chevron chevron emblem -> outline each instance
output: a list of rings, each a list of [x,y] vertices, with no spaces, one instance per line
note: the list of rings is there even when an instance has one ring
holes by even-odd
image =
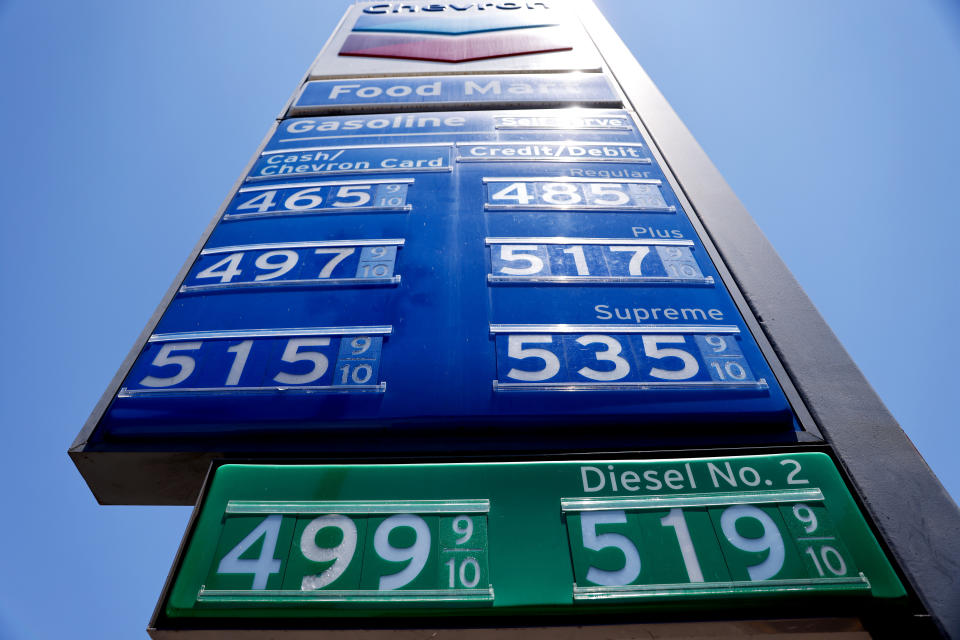
[[[338,53],[342,56],[406,59],[454,63],[530,54],[572,50],[566,30],[554,23],[545,21],[526,22],[511,14],[499,15],[451,17],[393,16],[361,15]]]

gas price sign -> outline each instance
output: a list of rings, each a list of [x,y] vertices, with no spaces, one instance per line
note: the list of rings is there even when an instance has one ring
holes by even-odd
[[[93,440],[99,444],[184,438],[230,449],[232,432],[301,448],[302,437],[325,433],[324,450],[366,450],[371,431],[349,431],[351,424],[374,430],[389,448],[464,447],[455,430],[489,440],[488,421],[513,429],[509,443],[498,437],[496,447],[542,450],[544,443],[537,430],[551,430],[550,447],[568,450],[584,438],[619,438],[628,423],[630,442],[686,436],[710,423],[711,437],[793,438],[797,427],[791,408],[679,199],[629,112],[613,108],[309,116],[282,120],[229,203],[123,383]],[[606,82],[602,77],[581,74],[587,93]],[[412,433],[433,433],[427,440],[403,437],[409,426]],[[471,87],[469,75],[445,78]]]
[[[225,465],[216,471],[165,606],[169,618],[363,616],[370,608],[391,615],[504,613],[524,607],[601,611],[625,602],[633,606],[752,607],[784,597],[903,599],[904,592],[828,457],[817,452],[786,455],[666,460],[618,460],[497,464],[327,466]]]
[[[565,2],[431,3],[355,2],[231,192],[69,452],[102,503],[183,504],[194,502],[204,471],[210,471],[150,632],[350,628],[407,617],[500,628],[522,620],[607,622],[625,612],[640,622],[672,610],[696,619],[765,620],[804,602],[803,616],[859,616],[872,621],[879,610],[919,619],[917,599],[908,596],[831,458],[861,425],[846,411],[821,414],[811,402],[848,365],[793,367],[797,389],[777,355],[808,343],[781,337],[821,333],[814,313],[785,322],[775,310],[805,308],[796,291],[769,307],[769,281],[759,286],[744,261],[757,257],[778,268],[684,131],[641,72],[614,76],[612,67],[630,67],[593,7]],[[869,467],[840,457],[852,474]],[[737,448],[778,453],[736,456]]]

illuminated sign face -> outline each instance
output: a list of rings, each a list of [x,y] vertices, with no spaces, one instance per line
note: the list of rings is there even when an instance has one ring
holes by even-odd
[[[324,50],[310,74],[311,79],[330,77],[359,76],[442,72],[446,69],[483,73],[507,71],[599,71],[602,67],[594,45],[586,36],[574,13],[555,2],[433,3],[416,2],[359,4],[353,7],[343,25]]]
[[[568,51],[572,49],[568,32],[549,20],[536,19],[527,12],[523,14],[510,12],[502,14],[482,15],[477,14],[424,16],[362,14],[338,53],[342,56],[409,59],[458,63],[468,61],[559,51]]]

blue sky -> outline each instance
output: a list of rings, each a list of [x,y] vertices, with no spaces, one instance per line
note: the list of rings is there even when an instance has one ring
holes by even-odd
[[[2,407],[5,442],[0,463],[7,505],[0,541],[8,553],[0,583],[0,638],[132,638],[143,633],[188,518],[189,508],[98,507],[65,452],[198,237],[338,19],[346,2],[177,1],[145,3],[100,0],[84,3],[0,0],[0,141],[0,191],[6,229],[1,236],[3,327]],[[811,2],[597,0],[610,20],[737,193],[885,402],[954,496],[960,495],[960,472],[953,463],[958,441],[951,407],[960,341],[951,337],[958,300],[956,173],[960,134],[960,9],[950,0]]]

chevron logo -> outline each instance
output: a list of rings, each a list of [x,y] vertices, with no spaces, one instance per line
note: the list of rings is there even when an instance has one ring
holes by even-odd
[[[348,56],[405,59],[454,63],[538,53],[572,50],[565,30],[555,23],[544,21],[530,22],[515,14],[497,15],[477,15],[442,17],[367,15],[360,16],[339,52],[340,56]]]

